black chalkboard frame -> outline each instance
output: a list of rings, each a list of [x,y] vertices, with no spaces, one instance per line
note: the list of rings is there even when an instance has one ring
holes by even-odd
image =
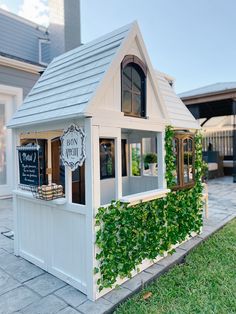
[[[17,148],[18,154],[19,174],[19,186],[22,190],[23,189],[31,191],[32,187],[36,187],[40,186],[40,169],[39,152],[40,146],[38,145],[34,145],[36,146],[18,146]],[[24,168],[28,168],[27,166],[30,166],[30,169],[35,168],[36,168],[34,173],[32,169],[33,176],[37,175],[38,176],[33,178],[32,180],[30,175],[30,180],[34,181],[30,184],[28,184],[26,179],[24,179],[28,177],[26,172],[24,176],[23,174],[24,172]],[[27,156],[31,156],[29,154],[32,153],[34,154],[34,160],[25,160],[26,164],[28,161],[28,165],[24,166],[23,168],[23,160],[22,162],[24,152],[26,155],[28,152]]]

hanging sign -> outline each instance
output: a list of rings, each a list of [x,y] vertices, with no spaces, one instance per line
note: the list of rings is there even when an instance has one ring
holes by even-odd
[[[61,138],[61,159],[64,165],[70,167],[73,172],[78,166],[82,166],[84,161],[86,157],[85,152],[85,134],[83,130],[79,127],[78,126],[73,124],[66,130],[64,132]]]
[[[19,164],[19,172],[20,184],[25,185],[35,186],[39,186],[39,147],[38,145],[36,146],[23,146],[17,147],[18,152]]]

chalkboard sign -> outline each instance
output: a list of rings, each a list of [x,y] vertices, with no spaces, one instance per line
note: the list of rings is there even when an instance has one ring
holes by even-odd
[[[35,186],[39,186],[39,156],[39,146],[19,146],[21,147],[17,147],[19,160],[19,166],[20,184],[24,185]]]

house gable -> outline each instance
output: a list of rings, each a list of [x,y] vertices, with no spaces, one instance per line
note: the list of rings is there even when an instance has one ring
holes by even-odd
[[[101,82],[99,87],[94,94],[93,98],[88,105],[88,111],[94,115],[102,115],[105,113],[116,114],[116,117],[120,117],[125,115],[121,111],[121,64],[125,56],[129,55],[133,55],[137,57],[147,66],[146,89],[146,114],[147,118],[152,120],[166,122],[168,121],[168,113],[163,103],[162,96],[156,81],[155,74],[145,47],[139,28],[136,22],[133,22],[132,28],[122,44],[111,64],[105,76]]]

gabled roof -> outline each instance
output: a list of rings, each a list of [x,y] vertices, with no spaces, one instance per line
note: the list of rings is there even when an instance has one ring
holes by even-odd
[[[220,93],[225,92],[236,89],[236,82],[221,82],[219,83],[212,84],[210,85],[204,86],[200,88],[195,89],[181,93],[178,96],[182,98],[186,98],[191,97],[203,95],[210,94]]]
[[[105,74],[122,43],[132,28],[133,24],[129,24],[115,31],[61,55],[53,60],[31,91],[22,105],[15,114],[9,124],[10,127],[14,127],[53,120],[57,119],[61,119],[76,115],[85,114],[86,105],[88,104]]]
[[[129,52],[130,46],[134,40],[139,42],[140,47],[140,51],[147,65],[151,85],[161,113],[163,121],[176,127],[193,128],[198,128],[198,124],[189,111],[175,93],[164,76],[160,73],[156,75],[153,69],[140,32],[137,23],[134,22],[100,38],[61,55],[53,60],[35,85],[22,105],[17,111],[10,122],[8,126],[14,128],[34,124],[48,122],[55,120],[60,120],[82,116],[90,116],[94,113],[101,95],[106,92],[112,76],[120,67],[120,63],[125,55]]]
[[[167,110],[170,121],[170,125],[171,125],[176,128],[185,128],[196,129],[200,128],[199,124],[181,100],[176,94],[174,90],[170,85],[166,77],[166,74],[158,71],[156,71],[156,77],[162,94],[162,98],[165,106]]]

